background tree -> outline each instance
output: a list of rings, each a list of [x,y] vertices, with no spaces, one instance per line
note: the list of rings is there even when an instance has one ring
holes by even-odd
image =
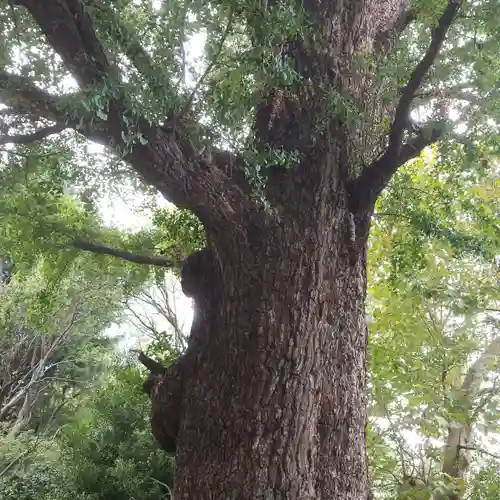
[[[9,500],[51,499],[55,497],[65,500],[111,500],[123,498],[142,498],[148,500],[158,500],[169,498],[173,472],[173,457],[166,454],[155,443],[151,434],[148,413],[149,402],[142,391],[143,373],[134,365],[117,359],[112,353],[108,352],[110,362],[102,377],[92,384],[92,390],[84,391],[61,410],[56,433],[43,432],[33,435],[32,431],[23,432],[15,441],[0,440],[0,484],[2,488],[2,499]]]
[[[464,180],[453,157],[439,163],[430,157],[411,162],[395,178],[386,195],[379,200],[372,236],[372,250],[370,262],[371,281],[368,304],[371,315],[370,378],[372,388],[370,450],[374,484],[381,498],[448,499],[468,498],[480,491],[488,498],[487,490],[494,491],[495,481],[491,475],[500,457],[496,453],[498,434],[498,370],[500,366],[498,260],[500,239],[498,223],[500,212],[498,189],[498,173],[470,169],[474,182]]]
[[[26,143],[68,129],[108,147],[170,201],[193,212],[203,224],[208,248],[194,255],[184,270],[184,288],[196,301],[189,351],[153,387],[153,433],[165,447],[168,436],[177,440],[176,497],[301,498],[336,498],[365,499],[368,494],[365,453],[365,355],[367,331],[364,316],[367,236],[376,200],[399,167],[439,139],[442,158],[453,153],[465,159],[466,146],[489,131],[492,142],[479,152],[484,165],[495,155],[496,107],[483,105],[497,99],[494,57],[497,51],[496,3],[452,0],[442,3],[358,0],[343,4],[328,2],[199,2],[153,5],[148,2],[98,2],[74,0],[44,3],[19,0],[3,11],[5,68],[0,71],[0,95],[6,107],[6,143]],[[205,65],[192,87],[185,77],[184,38],[197,31],[206,34]],[[410,113],[425,103],[421,123],[412,123]],[[466,173],[471,166],[462,160],[461,167]]]

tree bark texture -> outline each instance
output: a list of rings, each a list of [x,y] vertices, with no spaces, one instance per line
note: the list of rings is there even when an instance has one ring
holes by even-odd
[[[278,499],[365,498],[367,492],[364,441],[365,414],[364,407],[365,374],[364,365],[366,334],[363,305],[365,286],[364,256],[352,262],[344,210],[325,210],[323,221],[315,220],[318,212],[311,211],[302,224],[295,218],[289,223],[272,225],[252,242],[244,243],[229,240],[223,252],[213,249],[216,272],[211,291],[214,307],[208,315],[209,339],[200,350],[194,350],[194,359],[185,376],[181,421],[178,438],[176,498],[274,498]]]
[[[289,40],[281,46],[284,57],[292,59],[305,84],[294,92],[274,87],[266,90],[256,114],[254,130],[257,147],[299,151],[300,163],[290,168],[271,167],[265,192],[273,211],[265,211],[249,194],[248,185],[232,167],[231,153],[215,150],[202,154],[183,120],[171,120],[164,126],[153,125],[144,118],[136,121],[144,141],[134,141],[125,157],[139,175],[179,207],[191,209],[205,225],[208,247],[188,258],[182,273],[183,290],[194,299],[195,313],[188,351],[163,374],[153,374],[144,386],[152,398],[152,429],[162,447],[177,454],[174,499],[303,500],[365,500],[370,497],[365,454],[365,358],[367,334],[364,312],[366,281],[366,242],[375,201],[398,167],[440,137],[437,133],[403,140],[411,101],[438,51],[461,2],[450,0],[436,28],[432,30],[429,48],[395,103],[382,105],[370,69],[355,66],[355,57],[391,51],[398,35],[410,18],[407,0],[306,0],[303,5],[312,28],[309,38]],[[47,2],[16,0],[27,9],[82,89],[115,77],[82,0]],[[76,129],[91,139],[115,148],[129,131],[121,116],[127,112],[127,99],[112,97],[105,121],[93,116],[78,120],[61,115],[58,99],[20,78],[0,71],[0,89],[8,89],[3,100],[17,112],[33,112]],[[370,123],[353,123],[342,118],[340,114],[323,116],[328,96],[331,91],[350,98]],[[259,16],[253,9],[247,21],[252,43],[259,44],[259,30],[252,27],[265,24],[265,8]],[[380,126],[394,117],[390,135]],[[323,117],[322,126],[318,130],[318,117]]]

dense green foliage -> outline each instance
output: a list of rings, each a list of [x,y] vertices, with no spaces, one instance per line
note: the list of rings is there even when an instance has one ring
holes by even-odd
[[[118,363],[109,368],[104,379],[65,409],[65,424],[56,435],[27,433],[15,442],[2,442],[1,447],[2,455],[1,468],[7,467],[17,459],[15,467],[0,477],[1,498],[6,500],[59,499],[111,500],[127,498],[152,500],[162,498],[168,490],[173,470],[172,459],[158,449],[152,439],[148,418],[148,402],[142,391],[143,374],[135,367]]]
[[[483,171],[466,170],[469,178],[460,175],[460,164],[450,158],[447,163],[430,160],[428,156],[408,165],[395,179],[386,195],[380,200],[372,234],[370,267],[369,312],[371,316],[370,364],[372,397],[370,447],[373,479],[382,498],[428,498],[435,487],[449,479],[441,475],[443,449],[450,427],[459,429],[469,424],[474,429],[469,441],[471,466],[465,468],[467,482],[458,484],[473,496],[482,491],[485,499],[496,499],[494,475],[490,460],[497,447],[500,415],[498,376],[500,368],[499,332],[500,298],[498,256],[500,252],[500,217],[499,176]],[[467,375],[476,366],[479,387],[465,388]],[[401,496],[402,486],[412,478],[418,485],[407,490],[407,496]],[[486,366],[479,368],[473,363],[489,352]]]
[[[42,161],[34,167],[29,177],[9,165],[3,169],[1,247],[15,262],[11,283],[0,285],[0,414],[0,498],[7,500],[22,499],[106,499],[129,498],[160,499],[167,493],[173,469],[171,458],[160,451],[154,442],[149,428],[149,402],[142,390],[144,372],[124,358],[117,340],[106,336],[105,331],[110,324],[124,320],[124,303],[138,295],[150,276],[148,269],[105,256],[80,252],[68,243],[76,232],[94,233],[111,241],[130,241],[126,234],[102,228],[94,212],[57,188],[65,179],[58,171],[50,180],[50,165]],[[29,412],[23,412],[26,401],[30,404]]]

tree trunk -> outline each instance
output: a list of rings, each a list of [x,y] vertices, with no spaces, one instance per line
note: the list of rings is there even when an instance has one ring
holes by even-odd
[[[31,418],[31,414],[34,402],[34,388],[28,388],[24,397],[23,403],[20,409],[12,426],[7,435],[7,439],[16,439],[23,430],[27,428],[30,422]]]
[[[366,499],[368,494],[365,452],[365,349],[367,330],[364,317],[366,232],[353,242],[353,222],[347,210],[347,194],[340,189],[332,199],[328,189],[319,189],[315,198],[303,201],[304,205],[278,222],[266,217],[240,228],[240,233],[251,236],[244,241],[219,236],[208,252],[212,257],[207,286],[197,296],[183,275],[183,287],[195,299],[197,308],[192,334],[199,344],[184,357],[183,402],[177,439],[177,471],[174,498],[179,499],[225,498],[246,499]],[[172,422],[160,414],[152,423],[157,437],[169,432],[162,427]],[[153,408],[166,399],[164,394],[153,398]]]
[[[208,260],[196,274],[202,282],[197,291],[184,280],[183,286],[195,300],[196,311],[189,351],[152,389],[152,427],[156,438],[177,455],[174,497],[178,500],[210,499],[267,500],[365,500],[371,496],[368,484],[365,444],[365,360],[367,333],[364,312],[366,285],[366,242],[375,201],[399,163],[399,146],[368,170],[353,183],[363,156],[373,157],[380,137],[380,125],[372,114],[373,123],[350,123],[327,115],[327,124],[318,132],[316,119],[324,114],[325,93],[311,94],[306,85],[292,96],[273,88],[256,114],[255,132],[258,145],[301,152],[301,164],[289,169],[272,168],[267,180],[267,197],[275,211],[271,214],[238,205],[236,191],[221,200],[234,210],[223,209],[227,218],[212,219],[218,211],[205,211],[202,205],[197,212],[207,230]],[[367,10],[363,2],[338,14],[324,4],[326,23],[342,18],[346,30],[331,31],[325,57],[308,49],[300,40],[287,45],[287,55],[311,82],[324,82],[352,99],[362,109],[376,101],[369,75],[362,68],[351,78],[352,54],[361,49],[370,50],[382,26],[392,26],[407,4],[402,1]],[[150,165],[164,165],[162,161],[150,161]],[[168,184],[156,181],[157,188]],[[148,169],[143,157],[141,168]]]
[[[245,265],[231,269],[228,261],[222,264],[222,273],[229,268],[227,275],[222,277],[216,301],[219,305],[210,333],[210,341],[185,387],[182,423],[178,438],[176,498],[299,499],[335,498],[365,499],[367,491],[364,443],[365,414],[364,407],[365,373],[364,369],[366,332],[363,310],[365,279],[363,266],[349,264],[346,238],[341,230],[337,233],[321,227],[305,227],[299,232],[288,227],[269,236],[252,251],[245,252]],[[322,239],[328,240],[328,245],[317,244]]]

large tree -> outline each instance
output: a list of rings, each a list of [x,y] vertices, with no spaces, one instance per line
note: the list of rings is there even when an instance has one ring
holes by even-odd
[[[208,246],[188,258],[182,271],[184,290],[196,303],[189,350],[163,374],[151,380],[153,433],[166,450],[176,448],[175,498],[366,499],[369,495],[365,452],[365,359],[367,330],[364,313],[367,239],[375,202],[398,168],[437,140],[459,155],[458,141],[467,139],[491,125],[491,118],[478,112],[483,101],[496,91],[489,86],[495,66],[473,54],[495,55],[495,2],[416,2],[411,6],[407,0],[291,1],[224,0],[181,2],[66,0],[16,0],[2,12],[6,66],[0,70],[0,90],[7,131],[1,142],[26,143],[69,129],[112,150],[177,207],[190,210],[202,221]],[[194,86],[185,83],[185,37],[197,31],[207,35],[206,65]],[[467,132],[458,137],[449,135],[449,104]],[[415,124],[409,114],[424,102],[428,122]]]

